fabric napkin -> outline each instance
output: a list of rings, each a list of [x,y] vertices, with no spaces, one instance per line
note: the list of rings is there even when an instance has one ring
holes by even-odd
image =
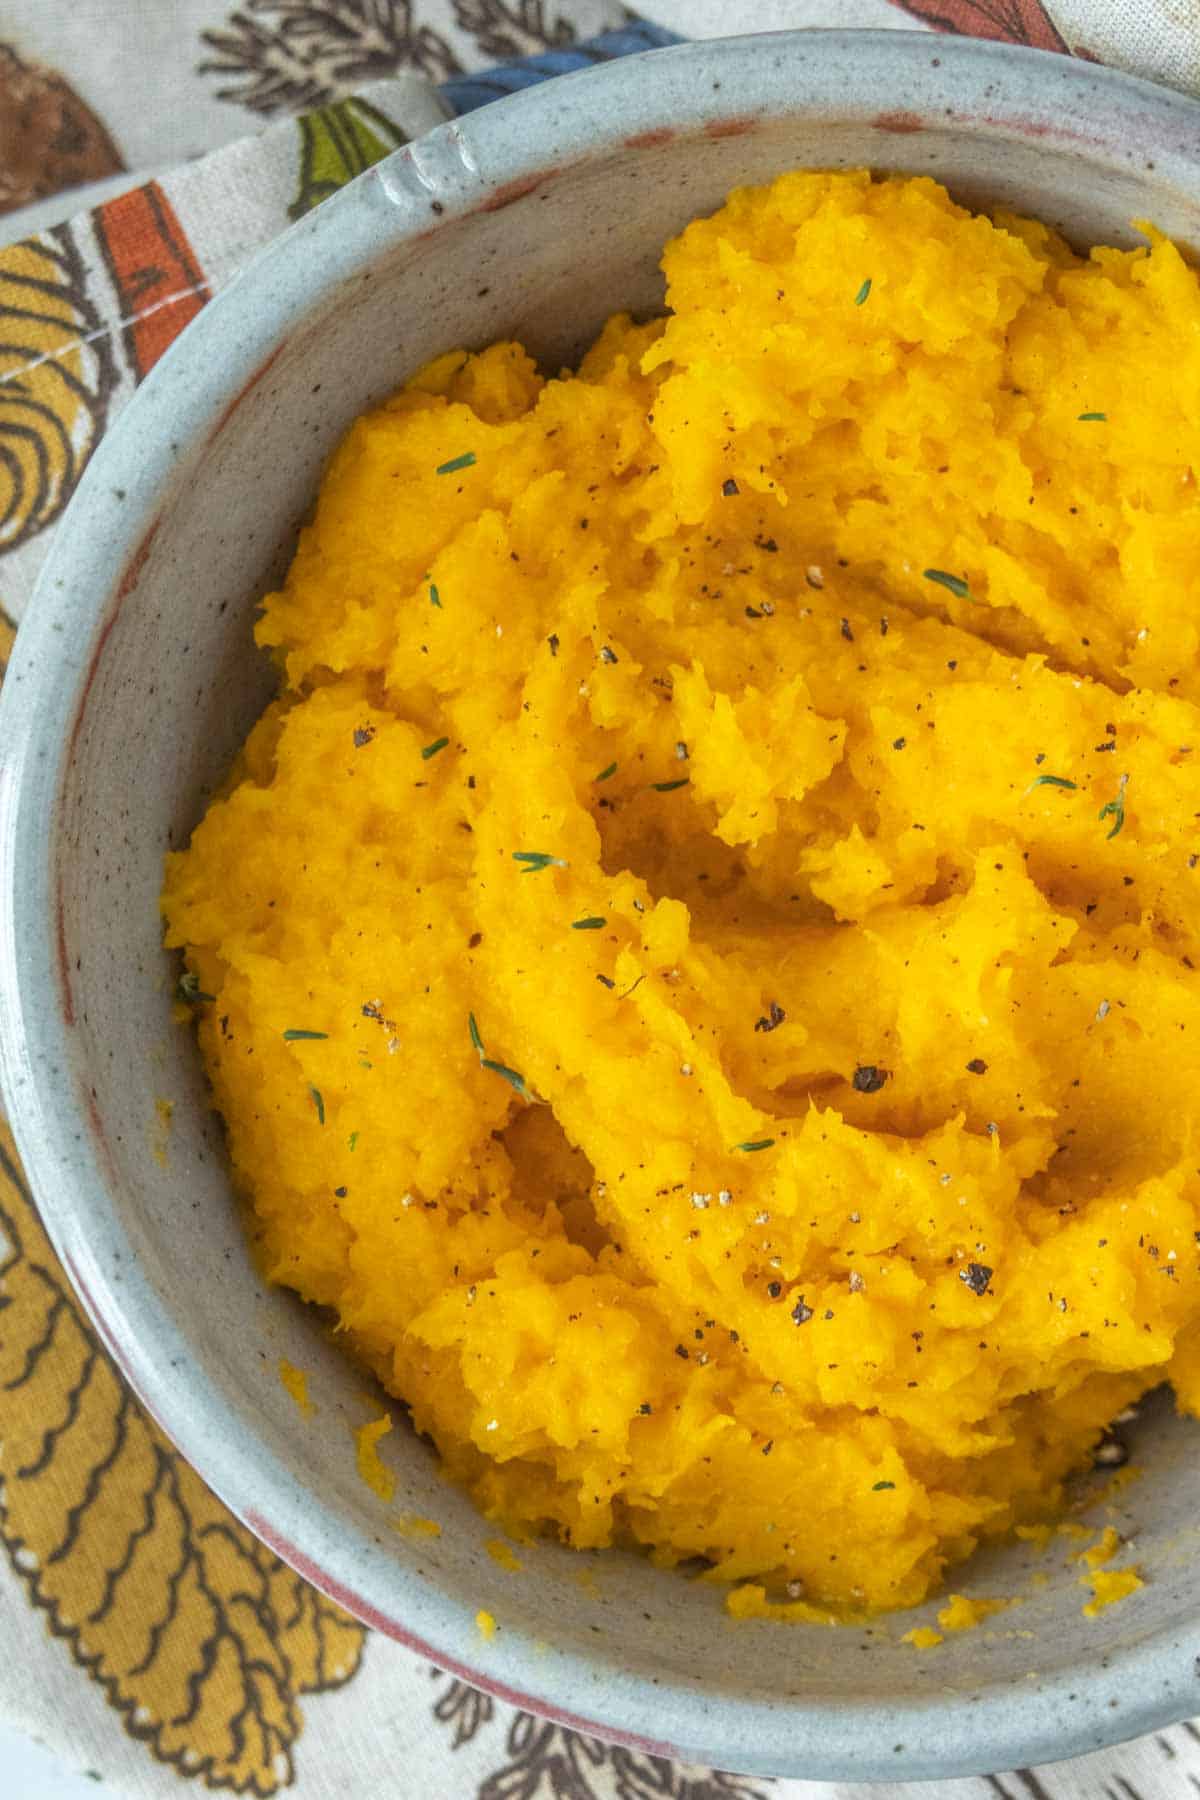
[[[1045,0],[656,0],[638,20],[610,0],[9,0],[0,5],[0,673],[55,527],[94,446],[157,358],[258,247],[389,151],[448,117],[569,69],[691,36],[819,24],[917,28],[1011,40],[1105,61],[1200,91],[1200,4],[1195,0]],[[672,1765],[598,1743],[493,1701],[358,1625],[284,1567],[226,1512],[136,1404],[96,1341],[53,1255],[0,1121],[0,1608],[0,1719],[23,1728],[119,1794],[161,1799],[206,1789],[269,1796],[290,1788],[310,1800],[762,1800],[864,1800],[878,1790],[791,1780],[776,1783]],[[889,1784],[897,1800],[1165,1800],[1200,1793],[1200,1726],[1193,1724],[1055,1768],[938,1784]]]

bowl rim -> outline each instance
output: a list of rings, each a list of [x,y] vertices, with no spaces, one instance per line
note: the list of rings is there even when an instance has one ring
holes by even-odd
[[[234,396],[265,367],[293,322],[381,252],[549,178],[547,146],[558,146],[557,166],[580,164],[628,144],[805,112],[861,123],[952,115],[997,142],[1029,137],[1105,166],[1134,166],[1152,145],[1160,173],[1200,190],[1200,106],[1187,97],[1106,67],[1009,45],[904,30],[783,32],[675,45],[550,81],[446,124],[390,156],[280,236],[206,306],[142,384],[96,451],[57,530],[0,696],[0,1088],[48,1233],[97,1330],[145,1407],[229,1508],[288,1564],[366,1623],[504,1701],[645,1753],[761,1775],[892,1781],[986,1773],[1074,1755],[1179,1721],[1197,1708],[1200,1622],[1150,1635],[1121,1653],[1074,1665],[1034,1687],[1001,1680],[954,1695],[930,1683],[920,1695],[868,1710],[855,1701],[716,1698],[671,1678],[658,1683],[621,1672],[618,1649],[548,1658],[530,1632],[503,1629],[483,1651],[471,1614],[399,1561],[382,1557],[314,1490],[297,1497],[293,1474],[231,1409],[204,1368],[189,1366],[175,1318],[127,1261],[118,1284],[96,1243],[109,1227],[104,1201],[109,1179],[69,1076],[71,1030],[57,1005],[54,817],[69,759],[70,729],[85,705],[89,673],[111,624],[118,571],[132,572],[179,442],[200,441]],[[656,83],[665,58],[688,78],[667,119],[656,108]],[[921,113],[888,115],[886,97],[899,75]],[[602,1717],[580,1717],[575,1696],[594,1691]]]

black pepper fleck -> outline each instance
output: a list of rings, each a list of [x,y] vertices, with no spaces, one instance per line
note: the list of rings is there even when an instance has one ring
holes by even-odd
[[[853,1088],[860,1093],[873,1094],[881,1090],[889,1077],[890,1071],[875,1065],[860,1065],[855,1071],[852,1080]]]

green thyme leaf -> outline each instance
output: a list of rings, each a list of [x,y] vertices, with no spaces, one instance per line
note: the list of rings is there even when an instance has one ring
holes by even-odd
[[[749,1152],[757,1152],[772,1147],[775,1143],[774,1137],[761,1140],[743,1142],[733,1146],[734,1151]]]
[[[654,791],[663,793],[673,791],[689,784],[691,778],[685,777],[669,781],[651,784]]]
[[[944,587],[961,599],[972,599],[966,580],[942,570],[929,568],[923,571],[924,578]]]
[[[323,1127],[325,1123],[325,1109],[322,1094],[314,1085],[308,1084],[308,1091],[316,1109],[319,1122]]]
[[[1117,797],[1103,806],[1098,813],[1098,818],[1102,821],[1109,816],[1115,821],[1107,834],[1107,839],[1112,839],[1121,832],[1125,822],[1125,789],[1129,776],[1122,776]]]
[[[360,1132],[356,1130],[350,1134],[348,1141],[348,1147],[350,1152],[355,1151]]]
[[[572,922],[572,930],[591,930],[602,929],[607,922],[605,918],[596,916],[588,916]]]
[[[482,1039],[479,1032],[475,1016],[472,1011],[468,1018],[470,1039],[473,1046],[482,1061],[485,1053]]]
[[[431,604],[436,608],[441,609],[442,604],[440,598],[439,590],[436,584],[430,583],[429,596]]]
[[[854,304],[861,307],[866,301],[871,291],[872,285],[872,278],[866,278],[863,282],[855,297]]]
[[[452,459],[437,467],[436,474],[441,475],[453,473],[474,466],[476,462],[476,457],[474,451],[468,451]]]
[[[497,1074],[505,1080],[524,1098],[529,1098],[528,1090],[524,1078],[520,1073],[497,1061],[483,1057],[481,1061],[481,1067]]]
[[[888,1490],[894,1490],[896,1483],[889,1481],[879,1481],[872,1485],[872,1492],[876,1492]]]
[[[608,780],[617,770],[618,764],[614,761],[592,779],[596,782],[600,782]]]
[[[1048,785],[1063,789],[1076,790],[1078,785],[1073,780],[1050,774],[1043,774],[1034,778],[1030,785],[1030,789],[1044,785]]]
[[[1077,419],[1081,422],[1099,421],[1102,422],[1107,421],[1108,413],[1096,411],[1097,412],[1087,412],[1079,414]]]
[[[214,1001],[216,996],[200,990],[198,974],[188,970],[180,977],[175,989],[175,997],[186,1004],[197,1004]]]
[[[328,1038],[328,1033],[303,1029],[289,1029],[283,1031],[282,1036],[284,1041],[319,1040],[324,1040]]]
[[[428,760],[436,755],[448,745],[449,739],[443,736],[421,749],[422,760]]]
[[[565,860],[546,853],[521,851],[513,853],[513,859],[528,866],[521,872],[531,873],[539,871],[551,866],[562,867],[568,866]]]

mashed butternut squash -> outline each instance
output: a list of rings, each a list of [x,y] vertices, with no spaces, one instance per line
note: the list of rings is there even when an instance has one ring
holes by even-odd
[[[165,883],[167,943],[186,949],[200,1040],[258,1249],[271,1276],[326,1309],[490,1517],[582,1545],[643,1544],[666,1562],[699,1556],[757,1604],[840,1613],[915,1604],[980,1542],[1051,1517],[1110,1419],[1164,1378],[1188,1411],[1200,1406],[1200,499],[1200,284],[1169,241],[1081,257],[1036,221],[971,216],[932,182],[796,172],[731,200],[667,247],[668,315],[645,325],[614,317],[575,374],[546,381],[516,343],[442,357],[351,430],[332,462],[284,587],[267,599],[258,637],[277,654],[283,688]]]

